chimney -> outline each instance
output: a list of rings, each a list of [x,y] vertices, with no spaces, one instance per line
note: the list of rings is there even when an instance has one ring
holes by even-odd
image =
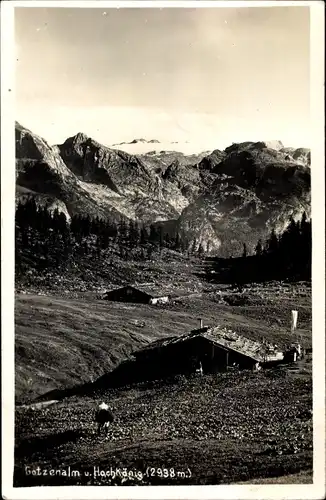
[[[200,324],[200,329],[203,329],[203,319],[201,318],[199,318]]]

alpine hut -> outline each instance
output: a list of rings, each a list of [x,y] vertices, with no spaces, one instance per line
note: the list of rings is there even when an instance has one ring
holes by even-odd
[[[170,299],[170,295],[161,289],[157,287],[146,285],[142,285],[134,286],[128,285],[126,286],[108,291],[104,294],[102,298],[106,300],[122,302],[141,303],[146,304],[164,304],[168,303]]]
[[[138,365],[142,367],[142,371],[155,372],[155,375],[163,376],[169,373],[188,373],[201,371],[205,373],[212,373],[226,370],[234,365],[240,369],[257,369],[265,365],[283,360],[283,353],[278,351],[274,346],[261,342],[251,340],[228,329],[218,326],[214,327],[203,327],[181,336],[174,336],[158,340],[133,353]]]

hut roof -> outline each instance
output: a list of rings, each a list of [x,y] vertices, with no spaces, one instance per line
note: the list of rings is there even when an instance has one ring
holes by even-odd
[[[236,333],[230,330],[222,329],[218,327],[214,327],[207,330],[206,332],[202,333],[202,336],[213,342],[214,344],[219,345],[237,352],[243,355],[253,359],[260,362],[264,361],[265,357],[265,346],[260,342],[251,340]]]
[[[262,362],[266,361],[266,347],[263,343],[246,338],[228,329],[218,326],[214,327],[207,327],[193,331],[184,335],[164,338],[154,342],[134,353],[136,355],[142,353],[149,352],[158,348],[162,348],[188,341],[192,338],[197,337],[205,338],[217,346],[237,352],[258,362]]]
[[[141,284],[125,285],[121,287],[109,290],[108,290],[104,293],[110,293],[115,291],[124,289],[129,288],[139,291],[146,294],[147,295],[154,298],[157,297],[162,297],[174,295],[175,294],[171,293],[171,289],[169,289],[162,287],[158,285],[148,283],[146,284]]]
[[[132,288],[134,288],[143,292],[144,293],[153,297],[161,297],[171,295],[171,289],[166,288],[159,285],[148,283],[149,284],[132,285]]]

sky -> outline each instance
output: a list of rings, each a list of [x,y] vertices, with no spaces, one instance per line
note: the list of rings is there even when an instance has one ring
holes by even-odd
[[[285,146],[309,147],[310,114],[309,93],[309,7],[201,8],[57,8],[15,8],[16,78],[16,119],[23,125],[44,138],[51,144],[61,143],[68,137],[81,131],[106,145],[138,138],[155,139],[165,142],[189,142],[196,149],[223,148],[235,142],[250,140],[281,140]]]

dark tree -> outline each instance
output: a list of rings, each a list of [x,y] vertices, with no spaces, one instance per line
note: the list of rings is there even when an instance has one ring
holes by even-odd
[[[174,244],[174,250],[179,251],[181,250],[182,246],[182,244],[180,234],[181,233],[177,232],[175,237]]]
[[[261,239],[259,239],[255,249],[255,252],[256,256],[261,257],[263,254],[263,248]]]
[[[131,220],[129,224],[129,238],[130,246],[136,246],[139,244],[141,236],[140,235],[140,229],[137,221],[133,221]]]
[[[199,257],[203,257],[203,256],[205,252],[202,242],[201,244],[201,241],[198,247],[197,254]]]
[[[266,250],[268,254],[274,254],[278,251],[279,247],[279,243],[278,238],[274,229],[273,229],[270,236],[269,240],[267,242],[266,246]]]
[[[156,246],[159,246],[160,242],[160,233],[156,226],[153,224],[150,225],[149,241]]]
[[[197,242],[196,238],[194,238],[191,248],[191,253],[194,254],[197,252]]]

